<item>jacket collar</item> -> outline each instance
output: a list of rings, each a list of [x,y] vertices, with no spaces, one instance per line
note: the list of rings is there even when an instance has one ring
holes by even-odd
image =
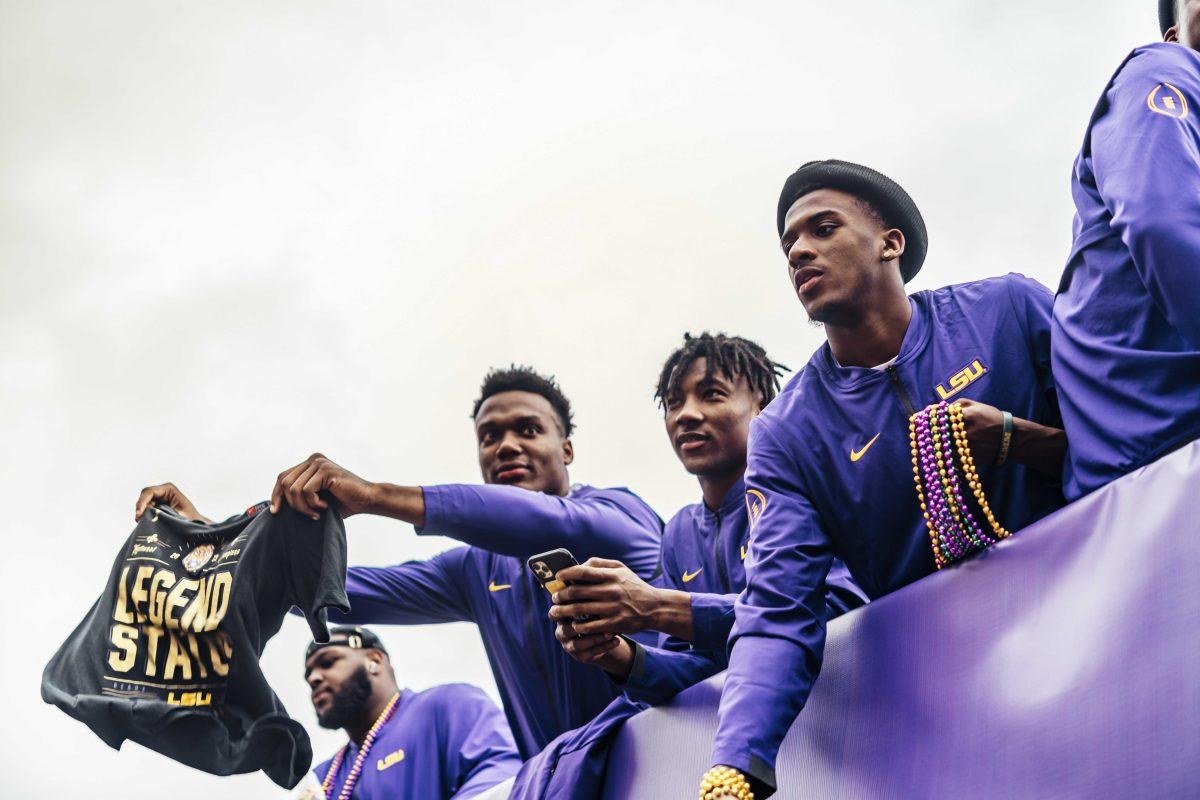
[[[745,483],[743,474],[723,497],[719,509],[715,510],[709,509],[702,498],[699,504],[700,515],[704,523],[709,524],[714,523],[718,514],[722,518],[726,518],[731,514],[742,509],[745,502]]]
[[[904,336],[899,353],[893,365],[897,367],[903,366],[921,354],[925,348],[931,334],[927,293],[923,292],[908,296],[912,313],[909,324]],[[827,379],[842,388],[850,388],[873,381],[887,380],[885,371],[867,367],[845,366],[839,365],[832,355],[828,342],[825,342],[815,354],[809,364],[814,364]]]

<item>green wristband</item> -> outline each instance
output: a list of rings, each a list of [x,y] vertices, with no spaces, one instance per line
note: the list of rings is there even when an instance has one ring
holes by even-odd
[[[1001,466],[1006,462],[1011,444],[1013,433],[1013,415],[1007,411],[1003,411],[1003,429],[1001,445],[995,462],[995,466]]]

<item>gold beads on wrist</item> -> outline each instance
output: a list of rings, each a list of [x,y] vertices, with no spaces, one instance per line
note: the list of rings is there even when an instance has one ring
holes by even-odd
[[[700,794],[700,800],[722,800],[726,798],[736,798],[740,800],[754,800],[754,795],[749,782],[743,773],[736,769],[725,766],[717,766],[710,769],[702,778]]]

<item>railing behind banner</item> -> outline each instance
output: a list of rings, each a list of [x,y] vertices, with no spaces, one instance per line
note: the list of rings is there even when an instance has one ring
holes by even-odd
[[[965,563],[932,576],[832,622],[822,672],[806,707],[785,740],[777,765],[780,798],[1200,798],[1200,445],[1199,441],[1088,496]],[[709,765],[722,675],[630,720],[618,737],[609,763],[605,800],[696,798],[699,778]]]

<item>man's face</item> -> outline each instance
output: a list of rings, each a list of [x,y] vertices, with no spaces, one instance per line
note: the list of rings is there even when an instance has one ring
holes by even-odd
[[[1176,26],[1168,31],[1165,37],[1167,41],[1176,41],[1194,50],[1200,50],[1200,0],[1177,0],[1176,5]]]
[[[533,491],[562,495],[569,490],[567,467],[573,459],[572,445],[564,436],[558,417],[548,400],[536,393],[520,391],[507,391],[490,396],[481,406],[475,420],[480,469],[485,483],[517,486]]]
[[[850,194],[836,189],[821,189],[800,197],[787,212],[781,246],[788,259],[791,282],[810,319],[816,322],[844,325],[853,324],[862,313],[863,307],[881,281],[898,279],[898,249],[903,250],[903,236],[897,229],[887,230]],[[893,250],[893,260],[883,261],[885,250]]]
[[[677,390],[665,397],[665,423],[667,432],[676,454],[688,472],[695,475],[715,478],[724,477],[745,468],[750,421],[760,411],[760,398],[742,374],[731,380],[718,370],[709,378],[704,378],[708,359],[700,357],[690,364]]]
[[[343,646],[328,646],[319,650],[307,659],[305,665],[305,679],[311,689],[311,700],[321,726],[332,729],[342,728],[362,714],[372,693],[372,688],[366,665],[367,661],[365,651]]]

